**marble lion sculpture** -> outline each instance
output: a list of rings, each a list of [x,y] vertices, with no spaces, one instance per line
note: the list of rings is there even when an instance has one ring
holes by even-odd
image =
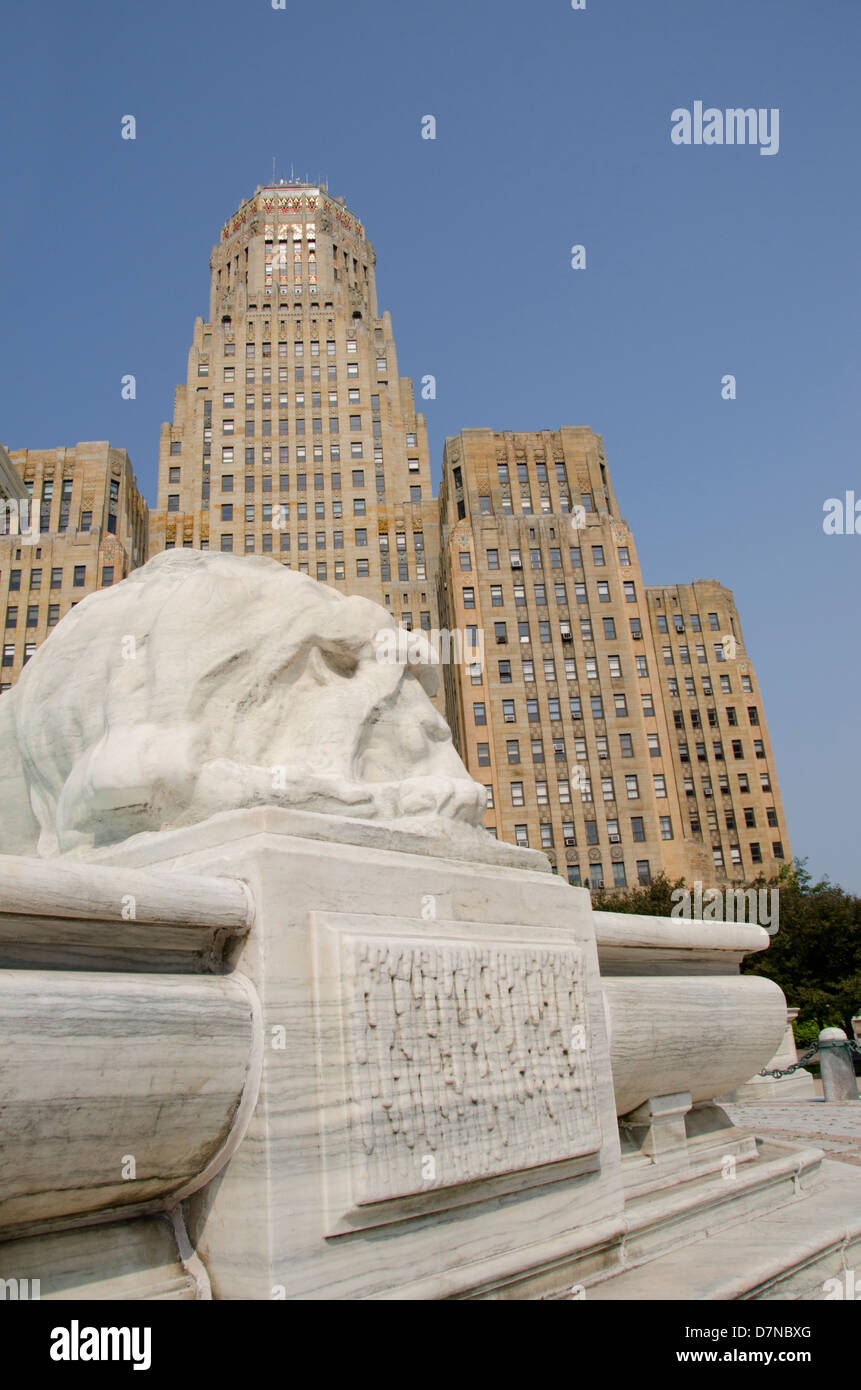
[[[394,622],[381,606],[358,596],[347,597],[270,559],[176,550],[162,553],[117,586],[88,596],[66,616],[27,665],[16,687],[0,699],[0,852],[54,856],[119,842],[134,834],[196,823],[222,810],[266,804],[387,821],[415,818],[480,825],[484,790],[469,777],[452,744],[449,729],[428,698],[440,678],[433,653],[418,633],[393,642]]]

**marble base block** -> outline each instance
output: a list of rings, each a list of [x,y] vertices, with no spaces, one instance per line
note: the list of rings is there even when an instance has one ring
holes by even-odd
[[[589,897],[552,875],[534,855],[520,869],[488,839],[486,861],[458,861],[406,832],[390,833],[383,845],[348,843],[350,827],[329,818],[263,811],[232,813],[188,830],[132,841],[108,861],[221,874],[247,882],[255,903],[255,927],[228,964],[249,978],[261,998],[264,1050],[259,1099],[245,1139],[215,1181],[184,1205],[188,1232],[209,1273],[215,1298],[354,1298],[455,1296],[539,1269],[618,1227],[622,1209],[619,1141]],[[294,833],[312,827],[318,839]]]

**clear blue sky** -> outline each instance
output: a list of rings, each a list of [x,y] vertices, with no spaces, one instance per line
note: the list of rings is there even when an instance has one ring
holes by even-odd
[[[194,317],[208,312],[208,257],[223,221],[271,172],[319,175],[361,215],[377,251],[380,307],[392,310],[402,373],[437,376],[438,398],[426,406],[436,475],[445,436],[472,425],[521,430],[584,424],[602,433],[621,510],[635,531],[646,583],[716,577],[735,590],[747,646],[761,680],[794,851],[847,888],[861,892],[858,579],[861,536],[824,536],[822,502],[861,486],[859,458],[859,78],[861,10],[857,0],[597,0],[574,12],[568,0],[296,2],[277,12],[268,0],[153,0],[131,5],[12,2],[4,6],[2,118],[2,441],[9,447],[50,447],[101,438],[128,449],[147,499],[154,501],[159,429],[185,370]],[[716,107],[780,108],[780,152],[770,158],[749,147],[672,145],[669,114],[698,100]],[[570,269],[571,244],[586,244],[587,270]],[[120,376],[137,376],[137,400],[121,400]],[[122,115],[136,116],[137,141],[120,140]],[[437,141],[420,139],[422,115],[436,115]],[[723,374],[737,376],[737,400],[720,399]]]

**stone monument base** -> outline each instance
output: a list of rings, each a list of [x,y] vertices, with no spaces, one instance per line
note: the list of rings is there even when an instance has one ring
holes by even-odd
[[[545,857],[471,834],[266,808],[226,812],[186,829],[140,836],[82,859],[0,859],[0,1043],[9,1059],[0,1086],[0,1141],[19,1131],[34,1141],[0,1172],[0,1278],[40,1282],[41,1298],[393,1299],[815,1298],[822,1281],[861,1255],[861,1172],[834,1171],[818,1150],[758,1139],[733,1126],[713,1096],[732,1089],[777,1048],[785,1026],[785,1000],[771,981],[737,975],[738,960],[768,942],[760,928],[704,924],[700,932],[663,919],[592,913],[588,896],[551,873]]]

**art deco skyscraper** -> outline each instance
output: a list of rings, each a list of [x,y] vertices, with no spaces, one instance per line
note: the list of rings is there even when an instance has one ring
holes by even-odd
[[[488,788],[487,826],[500,838],[546,850],[556,870],[575,884],[620,889],[651,881],[659,872],[711,884],[775,872],[788,848],[774,769],[751,665],[739,647],[732,658],[700,651],[706,635],[689,638],[696,666],[682,632],[731,636],[737,621],[731,594],[708,581],[665,592],[644,587],[633,536],[619,512],[600,437],[584,427],[524,434],[470,429],[447,441],[440,498],[441,527],[440,608],[443,626],[484,631],[484,662],[446,669],[446,704],[456,742],[471,774]],[[691,792],[691,762],[702,753],[701,777]],[[669,610],[673,637],[659,615]],[[678,731],[695,725],[701,733],[687,736]],[[688,690],[695,671],[700,685]]]
[[[157,506],[151,515],[151,550],[177,546],[267,555],[346,592],[364,595],[386,605],[403,625],[435,627],[437,507],[432,497],[424,416],[415,412],[412,381],[399,377],[390,315],[378,313],[374,251],[359,218],[322,186],[281,184],[258,189],[225,224],[210,259],[211,283],[208,319],[196,320],[186,382],[176,388],[173,421],[162,428]]]

